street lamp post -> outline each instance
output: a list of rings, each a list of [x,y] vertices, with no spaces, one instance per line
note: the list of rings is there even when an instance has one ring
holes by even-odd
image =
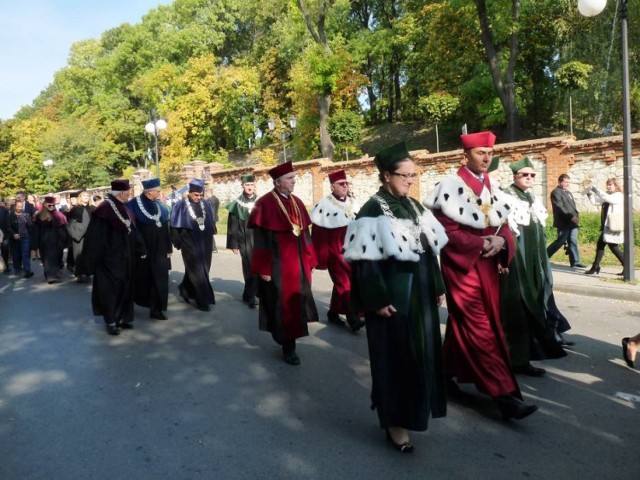
[[[623,172],[624,194],[624,281],[633,281],[635,276],[634,265],[633,196],[633,185],[631,147],[630,93],[629,72],[628,29],[628,0],[621,0],[620,5],[622,60],[623,73],[622,78],[623,102]],[[583,15],[589,17],[597,15],[606,7],[606,0],[578,0],[578,11]]]
[[[281,137],[283,149],[283,163],[287,163],[286,143],[286,139],[288,134],[285,130],[284,122],[280,119],[281,127]],[[297,120],[293,115],[289,119],[289,124],[292,131],[296,129],[297,124]],[[276,119],[269,119],[267,123],[270,131],[274,131],[276,127]]]
[[[145,125],[145,131],[150,134],[154,135],[155,147],[155,155],[156,173],[156,177],[160,177],[159,168],[159,153],[158,140],[159,132],[167,128],[167,122],[162,119],[158,119],[150,122]]]
[[[44,166],[47,173],[47,179],[49,190],[50,192],[52,189],[50,177],[50,167],[54,164],[53,160],[49,159],[45,159],[44,163],[43,161],[43,166]]]

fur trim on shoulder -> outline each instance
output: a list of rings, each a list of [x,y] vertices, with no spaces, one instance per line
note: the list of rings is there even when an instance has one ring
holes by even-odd
[[[508,218],[510,230],[519,235],[519,226],[527,226],[532,223],[539,223],[545,228],[548,212],[538,197],[535,197],[533,205],[531,205],[526,201],[507,193],[503,193],[508,200],[507,200],[511,206],[511,210]]]
[[[460,177],[456,175],[448,177],[437,183],[434,189],[428,194],[422,203],[428,208],[441,210],[444,215],[456,222],[478,229],[483,229],[489,226],[497,227],[507,221],[511,208],[507,198],[499,189],[494,188],[492,193],[485,186],[478,198]]]
[[[425,211],[420,217],[418,227],[409,219],[390,219],[384,216],[374,217],[364,217],[350,223],[347,229],[343,250],[345,260],[349,262],[360,260],[369,260],[374,261],[383,260],[393,257],[400,261],[418,262],[419,258],[419,252],[423,251],[418,236],[411,233],[416,227],[427,236],[427,241],[436,255],[446,243],[448,239],[443,227],[435,218],[431,212]]]
[[[314,208],[310,215],[313,224],[329,229],[333,229],[346,226],[355,218],[358,208],[353,199],[349,198],[344,202],[340,202],[330,195],[322,198]]]

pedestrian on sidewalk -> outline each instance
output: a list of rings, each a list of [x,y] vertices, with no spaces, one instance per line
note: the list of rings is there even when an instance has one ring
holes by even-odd
[[[508,348],[502,328],[500,305],[499,275],[507,269],[515,253],[514,236],[506,224],[510,207],[505,196],[490,180],[488,170],[492,160],[495,136],[492,132],[486,131],[461,136],[466,164],[459,169],[456,174],[443,179],[427,197],[425,203],[444,227],[450,242],[441,250],[441,266],[447,292],[448,319],[444,343],[444,362],[451,392],[456,394],[461,391],[456,383],[474,383],[478,390],[491,396],[505,419],[522,419],[535,412],[538,406],[525,404],[512,368]]]
[[[553,225],[557,230],[557,237],[547,248],[547,254],[550,259],[557,251],[561,247],[566,243],[568,244],[568,253],[571,267],[586,268],[586,265],[581,263],[578,245],[579,213],[573,196],[569,189],[570,183],[570,177],[566,173],[559,176],[557,187],[553,190],[550,196],[551,200],[554,218]]]
[[[33,277],[33,272],[31,268],[31,249],[36,247],[32,246],[31,238],[33,227],[32,216],[24,211],[24,201],[16,201],[12,209],[8,212],[7,227],[7,231],[9,238],[9,246],[11,253],[11,261],[14,275],[18,275],[23,272],[25,278]]]
[[[600,235],[597,242],[596,251],[596,256],[590,269],[585,274],[589,275],[600,273],[600,263],[604,255],[605,248],[607,245],[623,267],[623,271],[619,275],[625,275],[624,257],[619,245],[624,242],[624,219],[623,210],[624,196],[621,188],[616,178],[609,178],[606,183],[606,193],[591,185],[586,191],[588,197],[592,204],[601,206],[601,216]]]
[[[570,328],[568,321],[561,313],[556,305],[553,293],[553,282],[550,264],[546,251],[545,238],[545,225],[548,214],[540,199],[532,193],[536,175],[533,164],[528,157],[508,165],[513,173],[513,183],[504,189],[504,193],[510,196],[509,225],[515,236],[516,244],[516,251],[507,273],[500,279],[501,318],[512,362],[515,372],[531,376],[542,376],[546,371],[531,364],[531,360],[539,360],[565,357],[566,353],[556,338],[556,332],[559,328],[563,332]]]
[[[287,162],[272,168],[269,173],[273,180],[274,189],[257,200],[248,221],[248,227],[254,229],[254,247],[252,259],[252,272],[260,276],[258,287],[258,295],[260,299],[259,314],[259,326],[261,330],[270,332],[274,341],[282,346],[283,360],[290,365],[300,365],[300,360],[296,352],[296,339],[309,335],[307,323],[317,321],[318,315],[312,291],[312,271],[316,265],[316,258],[309,230],[311,223],[310,217],[302,200],[294,195],[295,175],[291,162]]]
[[[350,223],[346,232],[344,257],[352,266],[351,300],[354,310],[365,312],[366,327],[372,382],[371,403],[378,416],[380,427],[386,429],[387,438],[394,448],[403,453],[411,453],[414,449],[408,431],[427,431],[429,417],[437,418],[446,416],[446,388],[442,360],[442,351],[438,307],[443,302],[444,285],[436,256],[448,241],[443,228],[430,211],[409,195],[410,188],[417,179],[416,168],[404,142],[381,150],[374,159],[381,183],[379,190],[361,208],[355,221]]]
[[[64,214],[56,209],[56,198],[52,196],[45,196],[43,203],[43,208],[35,215],[32,242],[31,248],[37,249],[39,253],[44,269],[44,275],[49,284],[58,283],[62,280],[61,271],[62,267],[61,258],[64,250],[69,242],[69,235],[67,229],[67,219]]]

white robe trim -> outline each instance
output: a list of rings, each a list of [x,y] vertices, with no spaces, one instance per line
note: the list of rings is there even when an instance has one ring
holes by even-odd
[[[455,175],[446,178],[436,184],[435,189],[428,194],[422,203],[428,208],[441,210],[445,216],[458,223],[482,230],[488,226],[498,227],[507,221],[511,208],[508,197],[495,187],[491,193],[485,186],[478,198],[459,176]]]
[[[530,205],[529,202],[509,194],[507,190],[504,194],[508,199],[511,206],[511,210],[508,219],[510,229],[517,235],[520,233],[519,226],[527,226],[532,223],[539,223],[545,228],[548,212],[538,197],[534,197],[534,203]]]
[[[423,251],[420,240],[411,233],[418,227],[420,232],[424,233],[433,252],[437,255],[449,240],[444,229],[430,211],[426,210],[419,218],[417,227],[412,220],[391,218],[384,216],[374,217],[364,217],[350,223],[346,231],[344,246],[344,259],[348,262],[363,260],[379,261],[393,257],[400,261],[418,262],[419,258],[419,253]]]
[[[359,207],[349,196],[345,202],[340,202],[331,195],[322,198],[314,208],[310,215],[313,224],[329,229],[333,229],[347,226],[355,217]]]

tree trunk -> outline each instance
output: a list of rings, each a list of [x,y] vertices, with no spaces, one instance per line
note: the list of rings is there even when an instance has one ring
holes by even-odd
[[[329,134],[328,125],[330,116],[331,96],[330,94],[318,95],[319,115],[319,124],[320,134],[321,152],[323,157],[332,159],[333,161],[335,147]]]
[[[507,126],[505,134],[505,141],[515,141],[518,137],[519,131],[514,74],[518,51],[518,36],[517,27],[520,11],[520,0],[512,0],[512,20],[514,27],[511,34],[509,44],[509,60],[503,81],[499,65],[499,60],[487,17],[486,0],[475,0],[482,34],[482,41],[487,57],[490,72],[496,92],[505,111]]]

